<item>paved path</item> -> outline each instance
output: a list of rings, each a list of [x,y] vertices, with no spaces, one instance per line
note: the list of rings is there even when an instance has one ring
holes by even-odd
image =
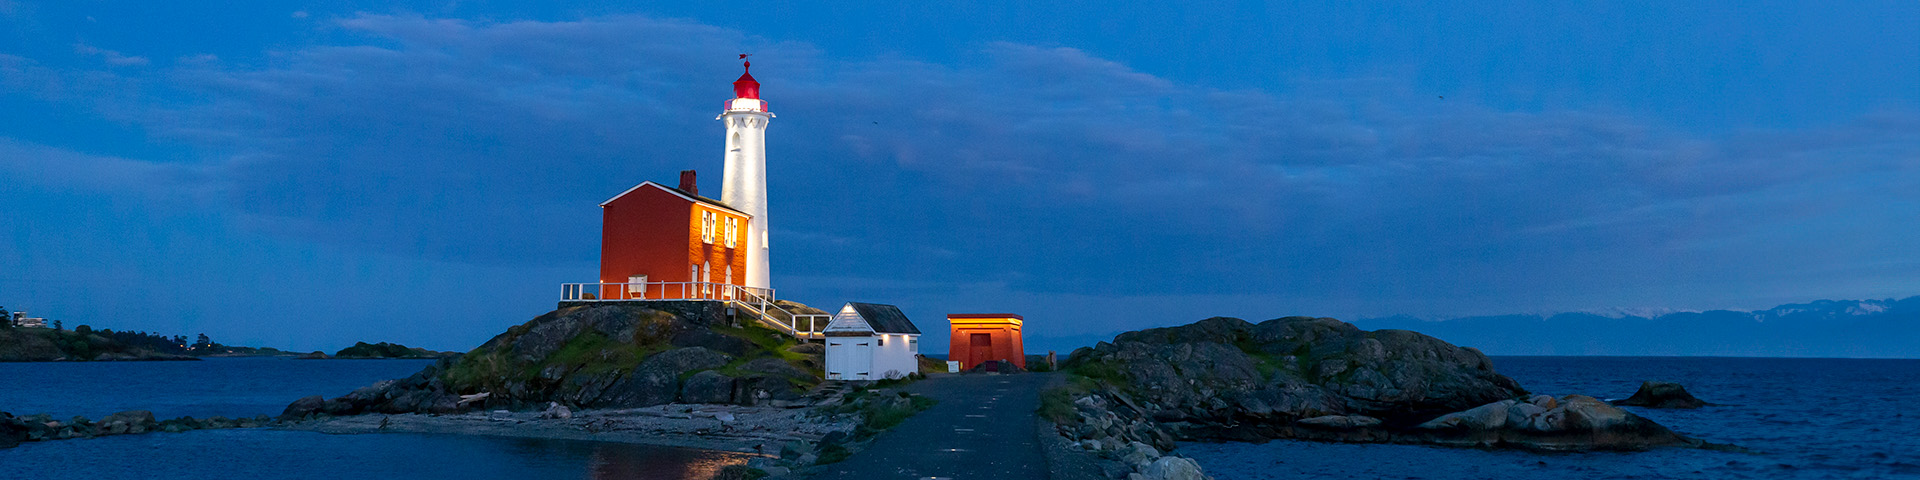
[[[878,436],[868,448],[839,463],[832,464],[817,478],[854,480],[935,479],[974,480],[1041,480],[1049,477],[1036,435],[1038,395],[1050,375],[1026,373],[1010,375],[943,375],[910,384],[905,390],[939,400],[938,404]]]

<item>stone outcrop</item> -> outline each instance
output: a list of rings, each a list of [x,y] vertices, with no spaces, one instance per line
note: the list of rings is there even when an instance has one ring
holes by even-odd
[[[447,413],[478,409],[545,409],[550,403],[576,408],[635,408],[675,402],[754,404],[798,398],[805,387],[819,382],[819,374],[808,369],[822,364],[817,356],[803,356],[797,365],[786,360],[800,346],[788,344],[761,346],[770,333],[732,326],[720,302],[583,303],[564,307],[507,330],[467,354],[442,360],[407,378],[377,383],[315,405],[311,397],[295,402],[281,418],[295,420],[316,415],[340,416],[367,413]]]
[[[1678,409],[1694,409],[1703,407],[1711,404],[1694,397],[1681,384],[1670,382],[1646,381],[1639,388],[1630,398],[1614,402],[1619,405],[1653,408]]]
[[[200,429],[253,428],[267,425],[271,420],[263,415],[249,418],[233,419],[218,417],[203,419],[184,417],[160,421],[149,411],[127,411],[110,415],[98,421],[77,416],[64,421],[54,419],[49,415],[16,416],[0,411],[0,449],[13,447],[25,442],[45,441],[160,432],[174,433]]]
[[[1281,438],[1355,442],[1404,442],[1561,450],[1630,449],[1699,444],[1647,420],[1586,396],[1529,397],[1517,382],[1496,372],[1485,354],[1413,332],[1400,330],[1365,331],[1331,318],[1288,317],[1254,324],[1239,319],[1216,317],[1188,325],[1123,333],[1110,342],[1076,350],[1062,366],[1099,381],[1099,387],[1080,392],[1081,415],[1059,428],[1068,438],[1102,440],[1101,431],[1116,423],[1127,427],[1107,434],[1122,441],[1139,441],[1167,450],[1172,442],[1157,439],[1162,432],[1179,439],[1260,441]]]
[[[1513,447],[1537,450],[1566,451],[1608,450],[1641,450],[1664,446],[1701,446],[1701,442],[1681,436],[1658,424],[1589,396],[1569,395],[1558,398],[1542,395],[1526,400],[1505,400],[1442,416],[1419,425],[1406,437],[1434,444],[1477,447]]]

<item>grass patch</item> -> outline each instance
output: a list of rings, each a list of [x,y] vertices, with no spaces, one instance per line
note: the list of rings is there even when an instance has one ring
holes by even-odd
[[[1075,375],[1069,377],[1066,385],[1045,390],[1040,395],[1040,405],[1036,411],[1041,418],[1063,425],[1068,425],[1078,421],[1078,413],[1073,401],[1078,397],[1092,391],[1098,387],[1098,382],[1091,378]]]
[[[858,414],[862,419],[853,432],[853,437],[856,441],[869,439],[881,432],[896,426],[908,418],[937,404],[937,400],[921,396],[916,396],[900,391],[856,388],[853,392],[848,393],[843,403],[830,407],[823,407],[817,412],[825,414]]]
[[[925,397],[908,395],[904,392],[900,392],[904,402],[887,401],[871,403],[862,422],[855,430],[855,437],[861,439],[870,438],[905,421],[909,417],[936,404],[936,400]]]
[[[1090,360],[1064,370],[1076,375],[1122,387],[1132,385],[1124,370],[1110,362]]]

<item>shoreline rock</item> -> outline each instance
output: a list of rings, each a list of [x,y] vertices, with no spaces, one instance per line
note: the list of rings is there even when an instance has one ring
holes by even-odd
[[[1617,405],[1665,409],[1695,409],[1714,404],[1700,400],[1689,393],[1682,385],[1673,382],[1645,381],[1631,397],[1613,403]]]
[[[1254,324],[1239,319],[1216,317],[1188,325],[1122,333],[1114,341],[1076,350],[1062,367],[1089,378],[1095,385],[1074,391],[1076,414],[1058,428],[1070,440],[1126,444],[1136,441],[1169,451],[1173,440],[1258,441],[1288,439],[1347,442],[1400,443],[1560,451],[1597,450],[1638,450],[1666,446],[1704,446],[1704,442],[1679,435],[1658,424],[1591,397],[1530,395],[1514,380],[1496,373],[1485,354],[1414,332],[1398,330],[1365,331],[1331,318],[1288,317]]]
[[[150,411],[133,410],[112,414],[96,422],[80,416],[64,421],[56,420],[47,414],[16,416],[0,411],[0,449],[16,447],[22,443],[118,435],[128,435],[159,432],[178,433],[192,430],[238,428],[255,428],[269,425],[271,421],[266,415],[237,419],[217,416],[206,419],[184,417],[158,421]]]

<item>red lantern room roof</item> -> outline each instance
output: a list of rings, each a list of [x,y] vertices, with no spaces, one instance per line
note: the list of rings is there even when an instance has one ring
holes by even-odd
[[[749,99],[759,99],[759,93],[760,83],[753,78],[750,73],[751,62],[743,62],[743,67],[748,70],[737,80],[733,82],[733,86],[736,98]]]

